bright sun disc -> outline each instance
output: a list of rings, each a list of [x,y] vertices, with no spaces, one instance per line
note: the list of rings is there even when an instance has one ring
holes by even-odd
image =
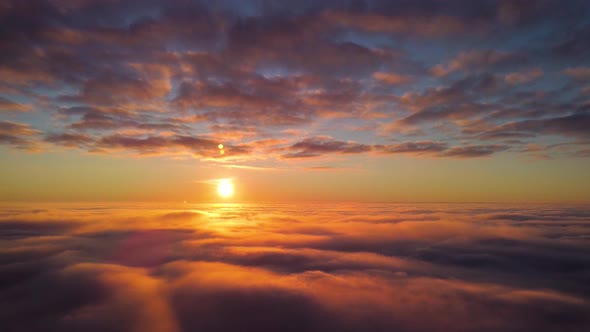
[[[233,184],[228,180],[221,180],[219,183],[217,190],[218,190],[218,194],[222,197],[228,197],[232,196],[233,192]]]

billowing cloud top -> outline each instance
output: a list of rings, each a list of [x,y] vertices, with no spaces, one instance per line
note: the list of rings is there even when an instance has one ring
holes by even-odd
[[[379,204],[303,205],[165,205],[76,205],[32,205],[0,208],[0,321],[4,331],[129,331],[133,332],[192,331],[345,331],[389,331],[412,332],[443,331],[588,331],[590,327],[590,274],[589,211],[588,207],[493,205]]]
[[[121,153],[133,155],[171,155],[223,160],[271,159],[284,162],[302,158],[357,154],[380,156],[396,154],[446,158],[476,158],[501,153],[547,158],[589,157],[590,127],[590,4],[586,1],[358,1],[188,1],[6,0],[0,6],[0,144],[21,150],[43,151],[67,148],[96,153]],[[227,147],[221,156],[216,147],[220,141]]]

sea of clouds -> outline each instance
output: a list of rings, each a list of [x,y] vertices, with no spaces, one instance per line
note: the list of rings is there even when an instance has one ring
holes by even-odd
[[[0,330],[8,331],[433,331],[590,331],[590,207],[576,206],[466,204],[442,204],[198,205],[47,204],[3,206],[0,210]]]

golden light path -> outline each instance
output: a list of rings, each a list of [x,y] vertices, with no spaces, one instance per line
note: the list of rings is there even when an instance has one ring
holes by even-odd
[[[224,198],[232,196],[234,190],[233,185],[229,179],[221,179],[223,180],[219,180],[219,183],[217,189],[219,195]]]

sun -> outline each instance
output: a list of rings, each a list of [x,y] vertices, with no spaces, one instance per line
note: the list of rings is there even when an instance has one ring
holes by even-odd
[[[224,198],[232,196],[234,190],[233,185],[230,180],[226,179],[222,179],[224,180],[220,180],[217,189],[219,195]]]

